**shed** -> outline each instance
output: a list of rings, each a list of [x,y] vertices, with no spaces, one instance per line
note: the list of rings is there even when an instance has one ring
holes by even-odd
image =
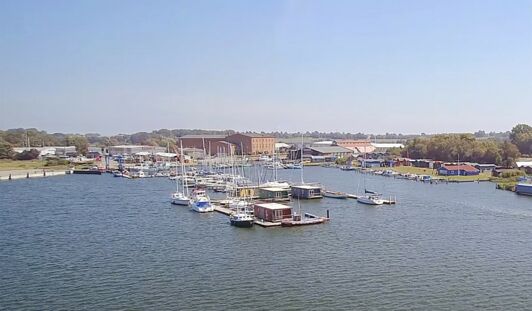
[[[289,201],[289,190],[285,188],[277,187],[262,187],[264,188],[259,188],[259,198],[263,200],[272,201]]]
[[[254,215],[257,219],[270,222],[280,222],[284,219],[290,219],[292,216],[292,208],[289,206],[277,203],[259,203],[254,205]]]
[[[480,172],[491,171],[495,170],[496,169],[496,165],[494,164],[477,164],[473,166],[478,169]]]
[[[378,159],[362,159],[360,162],[362,167],[367,168],[376,167],[380,167],[383,161],[384,160]]]
[[[322,198],[321,187],[317,185],[307,184],[303,184],[301,185],[295,185],[291,186],[291,191],[292,197],[302,199],[315,199]]]

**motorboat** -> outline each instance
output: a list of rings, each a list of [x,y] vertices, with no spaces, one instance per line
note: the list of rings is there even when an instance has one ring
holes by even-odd
[[[237,210],[236,212],[232,213],[229,217],[231,225],[238,227],[247,228],[252,227],[254,223],[254,219],[253,215],[245,208],[243,209]]]
[[[214,211],[214,207],[211,203],[210,199],[207,195],[204,189],[196,189],[193,193],[192,203],[191,208],[195,211],[201,213],[209,212],[213,212]]]
[[[347,199],[348,197],[348,195],[346,193],[342,192],[330,191],[326,190],[322,192],[322,196],[325,197],[340,199]]]

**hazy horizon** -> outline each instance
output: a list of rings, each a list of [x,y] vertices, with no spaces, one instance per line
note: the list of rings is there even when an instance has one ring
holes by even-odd
[[[166,129],[190,128],[247,131],[402,133],[407,134],[490,131],[505,132],[520,123],[532,124],[532,1],[462,1],[428,2],[419,0],[403,2],[385,1],[273,1],[261,2],[239,1],[160,1],[156,2],[56,1],[4,1],[0,3],[0,128],[35,128],[49,132],[117,134]]]

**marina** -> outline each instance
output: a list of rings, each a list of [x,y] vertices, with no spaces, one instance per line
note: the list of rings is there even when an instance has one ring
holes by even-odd
[[[9,260],[3,261],[2,305],[9,309],[22,308],[41,302],[54,309],[105,308],[111,306],[132,306],[143,309],[214,309],[221,300],[231,309],[250,309],[259,304],[281,309],[288,304],[292,306],[312,306],[303,301],[309,293],[330,297],[324,309],[340,309],[347,304],[363,309],[367,307],[397,309],[402,306],[429,303],[439,309],[454,309],[473,303],[491,305],[493,309],[508,309],[532,302],[526,288],[515,283],[527,284],[532,278],[526,273],[531,250],[527,242],[532,237],[529,229],[532,218],[530,198],[503,191],[495,191],[491,183],[443,184],[416,183],[370,175],[365,176],[373,190],[396,195],[399,204],[395,207],[385,205],[376,208],[360,204],[355,201],[326,198],[300,201],[302,213],[320,217],[330,210],[331,221],[321,225],[283,227],[278,223],[255,221],[253,228],[237,228],[229,224],[230,209],[218,204],[226,195],[211,193],[215,213],[196,213],[185,207],[170,204],[168,197],[175,189],[175,181],[164,178],[124,179],[103,175],[72,175],[0,183],[0,232],[3,237],[0,246]],[[362,176],[322,167],[304,168],[309,180],[319,180],[325,188],[354,194]],[[264,287],[279,287],[277,293],[284,301],[275,301],[259,296],[251,303],[231,304],[237,296],[233,288],[239,288],[250,272],[264,276],[258,281],[245,283],[248,290],[257,291]],[[278,179],[296,183],[301,179],[296,169],[280,171]],[[24,270],[16,256],[37,270],[31,280],[25,278]],[[425,284],[418,290],[397,295],[394,289]],[[463,284],[463,275],[471,272],[475,274],[474,286]],[[492,292],[504,292],[509,298],[503,302],[490,297]],[[148,292],[138,285],[137,277],[151,283],[153,288]],[[191,302],[192,293],[206,290],[211,293]],[[318,282],[322,285],[302,289],[301,284]],[[99,267],[89,275],[85,271],[86,265]],[[325,262],[329,268],[305,272],[311,267],[321,267]],[[464,295],[449,294],[449,289],[459,289]],[[297,200],[288,203],[297,210]],[[269,252],[278,254],[272,257],[263,256]],[[18,224],[25,219],[30,220],[23,226]],[[384,283],[375,283],[379,279],[386,279]],[[57,281],[48,282],[49,275]],[[40,192],[39,198],[30,194]],[[101,282],[103,276],[111,281]],[[445,260],[459,257],[459,261]],[[49,258],[55,258],[53,267]]]
[[[0,0],[1,47],[0,208],[0,310],[67,310],[246,311],[250,310],[341,311],[467,311],[532,310],[532,125],[532,79],[532,1],[128,1],[28,1]]]

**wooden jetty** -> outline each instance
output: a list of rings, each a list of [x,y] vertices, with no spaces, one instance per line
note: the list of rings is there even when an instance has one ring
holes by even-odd
[[[213,205],[215,211],[223,214],[228,216],[232,214],[234,212],[230,209],[225,207],[223,207],[220,205]]]

